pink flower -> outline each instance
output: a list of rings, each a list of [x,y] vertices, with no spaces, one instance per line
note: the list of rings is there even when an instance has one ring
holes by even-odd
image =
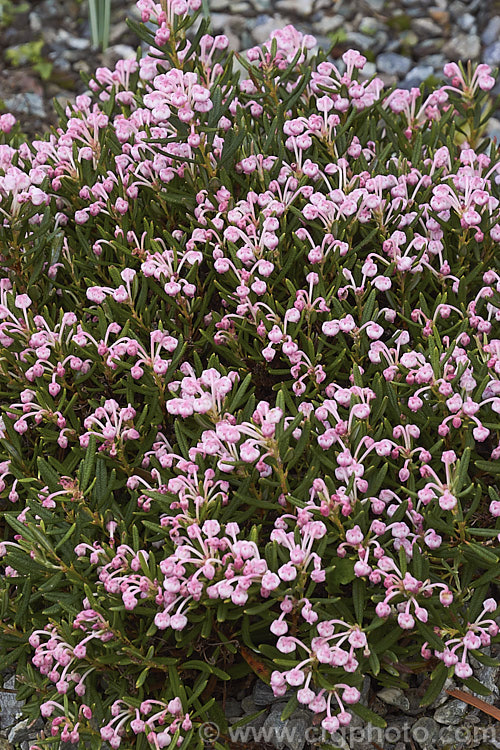
[[[26,310],[32,303],[31,298],[26,294],[21,294],[16,296],[15,301],[15,306],[19,309]]]
[[[462,662],[458,662],[455,666],[454,670],[456,675],[462,679],[467,679],[473,675],[473,671],[469,664]]]
[[[398,623],[401,628],[407,630],[413,629],[415,626],[415,621],[410,613],[400,613],[398,616]]]

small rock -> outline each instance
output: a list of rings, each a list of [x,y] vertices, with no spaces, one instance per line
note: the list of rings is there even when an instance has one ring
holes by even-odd
[[[118,44],[108,47],[102,55],[103,62],[103,66],[113,69],[118,61],[121,59],[136,59],[136,52],[130,45]]]
[[[401,87],[409,89],[415,87],[419,87],[421,83],[425,81],[435,73],[433,67],[421,65],[410,70],[406,77],[401,84]]]
[[[267,11],[271,8],[270,0],[252,0],[252,4],[255,10],[259,12]]]
[[[277,8],[286,12],[290,12],[302,17],[309,17],[313,12],[313,0],[279,0],[276,4]]]
[[[231,4],[231,13],[235,15],[241,14],[246,16],[250,10],[250,5],[246,2],[239,2]]]
[[[377,12],[379,12],[383,10],[385,4],[385,0],[365,0],[366,5],[367,5],[373,10]]]
[[[359,31],[364,34],[371,36],[375,35],[375,34],[380,28],[380,23],[375,18],[369,17],[365,17],[361,22],[359,26]]]
[[[462,33],[457,35],[444,45],[443,52],[448,55],[450,59],[461,60],[477,59],[479,57],[481,50],[481,42],[479,36],[476,34],[468,34]]]
[[[427,56],[436,54],[440,52],[443,47],[444,41],[443,39],[436,37],[422,40],[414,49],[415,56],[420,59]],[[449,58],[449,54],[447,52],[447,59]]]
[[[311,724],[312,714],[301,709],[296,710],[289,719],[282,721],[280,717],[287,703],[282,701],[273,705],[262,727],[266,732],[266,737],[267,741],[279,750],[286,748],[289,750],[303,750],[306,743],[307,729]]]
[[[360,74],[360,80],[368,80],[377,75],[377,69],[375,64],[371,62],[366,62]]]
[[[397,688],[392,688],[385,688],[377,693],[377,697],[385,703],[399,708],[404,711],[410,708],[409,701],[401,690]]]
[[[442,748],[442,750],[448,750],[451,748],[458,750],[465,750],[466,747],[470,747],[471,734],[468,728],[460,726],[449,726],[441,728],[441,729],[433,747]],[[491,750],[490,746],[488,744],[488,750]]]
[[[29,21],[30,29],[34,34],[38,34],[42,31],[43,27],[42,19],[38,13],[32,10],[29,15]]]
[[[411,736],[419,745],[419,746],[425,750],[433,747],[436,738],[439,736],[440,730],[439,724],[433,719],[429,717],[420,717],[413,725],[411,729]]]
[[[481,741],[486,744],[481,745],[481,750],[500,750],[500,726],[497,722],[495,725],[491,725],[487,727],[484,727],[480,734]]]
[[[407,717],[397,716],[386,717],[387,726],[384,732],[384,744],[387,743],[392,746],[397,744],[399,742],[404,741],[408,746],[410,741],[410,733],[411,725]]]
[[[67,40],[68,46],[75,50],[81,51],[90,48],[90,41],[82,37],[69,36]]]
[[[428,12],[430,17],[437,23],[442,27],[440,28],[446,27],[449,23],[450,19],[450,15],[447,10],[443,10],[439,8],[430,8]]]
[[[405,696],[407,699],[409,704],[408,708],[402,708],[405,714],[412,716],[418,716],[424,713],[424,708],[420,705],[422,696],[421,692],[416,688],[410,688],[405,691]]]
[[[469,33],[476,30],[476,20],[474,16],[470,13],[465,13],[457,19],[457,24],[462,31]]]
[[[367,35],[359,32],[353,31],[349,31],[347,35],[347,43],[352,47],[361,50],[368,50],[372,48],[374,41],[373,37]]]
[[[412,24],[412,30],[421,38],[425,38],[440,37],[442,34],[442,29],[438,24],[431,19],[427,18],[416,18]]]
[[[129,28],[125,20],[118,20],[110,25],[110,30],[109,43],[112,45],[119,43],[122,38],[130,32]]]
[[[432,66],[434,70],[435,74],[439,74],[442,78],[443,72],[443,68],[446,62],[446,57],[442,54],[430,54],[421,58],[421,64],[424,65]]]
[[[464,3],[459,0],[455,0],[449,5],[448,9],[450,14],[450,17],[454,19],[459,17],[468,11],[467,7]]]
[[[334,15],[332,16],[324,16],[321,20],[317,25],[317,28],[322,30],[323,33],[328,34],[336,31],[341,28],[344,24],[344,18],[340,15]]]
[[[363,679],[363,682],[360,693],[360,703],[366,706],[368,705],[368,701],[371,688],[371,681],[369,676],[365,676]],[[365,70],[368,63],[366,63],[363,70]]]
[[[372,43],[372,48],[374,53],[377,54],[387,50],[387,47],[389,39],[387,32],[383,30],[379,30],[375,35],[374,40]]]
[[[417,34],[412,30],[401,32],[399,40],[400,42],[400,47],[404,47],[408,50],[415,46],[419,42],[419,38]]]
[[[246,696],[241,702],[241,708],[245,714],[251,714],[257,712],[258,708],[251,696]]]
[[[352,21],[356,13],[355,3],[340,3],[336,9],[337,13],[343,16],[345,21]],[[330,9],[333,3],[329,0],[330,4]]]
[[[452,700],[448,701],[434,712],[434,720],[441,724],[450,725],[457,725],[467,712],[467,704],[459,700]]]
[[[378,69],[383,73],[404,76],[407,74],[412,64],[410,59],[396,53],[382,53],[377,56],[376,64]]]
[[[210,19],[213,29],[216,33],[227,29],[232,19],[231,15],[227,13],[212,12]]]
[[[311,713],[301,709],[297,709],[285,723],[288,731],[288,736],[285,740],[286,747],[290,750],[303,750],[306,743],[307,730],[311,725],[312,717]]]
[[[230,0],[210,0],[210,10],[215,12],[219,11],[223,11],[230,10],[230,4],[231,6]]]
[[[500,42],[498,41],[489,45],[484,49],[483,56],[483,61],[487,64],[494,67],[498,66],[500,63]]]
[[[493,16],[488,20],[488,24],[486,28],[481,35],[481,40],[483,44],[487,46],[492,44],[497,41],[500,36],[500,16]]]
[[[286,703],[281,702],[273,705],[263,725],[263,729],[270,733],[266,738],[269,743],[279,750],[284,750],[285,746],[285,742],[283,738],[286,722],[281,721],[281,715],[286,704]]]
[[[261,680],[258,680],[255,684],[252,696],[252,700],[257,707],[266,707],[278,701],[286,701],[293,695],[293,691],[289,690],[284,696],[278,697],[274,696],[272,689],[265,683]]]
[[[274,695],[273,690],[265,683],[261,680],[258,680],[255,684],[252,696],[252,699],[255,705],[259,707],[264,707],[269,705],[277,700]]]
[[[232,718],[236,718],[242,715],[242,708],[239,702],[232,698],[226,700],[225,706],[225,710],[224,710],[226,718],[230,719]]]
[[[7,110],[35,117],[44,118],[46,114],[43,98],[40,94],[29,92],[22,94],[16,94],[10,97],[4,99],[4,103]]]
[[[4,689],[0,691],[0,729],[5,729],[13,726],[16,722],[24,703],[17,701],[15,692],[16,684],[15,675],[4,681]],[[5,100],[7,110],[11,109]]]
[[[330,745],[335,748],[339,750],[350,750],[350,747],[347,742],[345,738],[339,732],[335,732],[331,734],[330,741]]]
[[[497,143],[500,142],[500,120],[496,118],[489,118],[487,125],[487,133],[490,138],[497,138]]]
[[[37,736],[38,732],[43,726],[43,722],[41,719],[33,721],[29,719],[25,719],[10,729],[8,736],[8,741],[14,745],[20,745],[21,743],[33,741]]]

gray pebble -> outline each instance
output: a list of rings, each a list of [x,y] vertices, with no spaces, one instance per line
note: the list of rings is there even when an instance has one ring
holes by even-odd
[[[245,714],[251,714],[257,712],[258,708],[251,696],[246,696],[241,702],[241,708]]]
[[[353,31],[349,31],[347,35],[347,42],[350,46],[359,50],[368,50],[372,48],[374,41],[372,37],[362,33]]]
[[[313,12],[313,0],[277,0],[276,5],[277,9],[286,13],[292,13],[301,17],[309,17]]]
[[[8,679],[4,681],[4,690],[0,689],[0,729],[5,729],[15,725],[23,705],[23,703],[16,700],[15,692],[9,692],[15,690],[16,686],[16,680],[14,675]]]
[[[340,15],[332,15],[334,16],[325,15],[319,24],[323,32],[327,34],[333,32],[342,27],[344,23],[344,18]]]
[[[269,734],[266,739],[278,750],[284,750],[285,744],[283,737],[286,723],[281,720],[281,715],[286,704],[286,703],[281,702],[273,705],[263,725],[264,729],[268,730]]]
[[[226,699],[225,708],[225,716],[229,719],[238,717],[242,715],[242,708],[239,702],[233,698]]]
[[[42,20],[40,16],[37,12],[33,11],[29,13],[29,20],[30,30],[35,34],[39,34],[43,28],[43,24]]]
[[[5,107],[7,111],[14,111],[19,113],[42,118],[46,117],[46,113],[43,99],[41,95],[32,92],[21,94],[14,94],[13,96],[7,97],[4,100]]]
[[[487,46],[492,44],[498,40],[500,36],[500,16],[494,16],[489,19],[488,23],[485,29],[481,35],[481,40],[483,44]]]
[[[377,56],[377,68],[383,73],[404,76],[407,74],[412,64],[410,59],[399,54],[395,53],[382,53]]]
[[[438,708],[434,713],[434,720],[440,724],[451,725],[459,724],[461,720],[468,710],[467,704],[459,700],[452,700],[447,702]]]
[[[439,25],[429,18],[416,18],[412,23],[411,29],[421,38],[440,37],[442,34],[442,29]]]
[[[443,52],[452,60],[462,60],[466,61],[470,59],[475,60],[480,57],[481,47],[480,37],[476,34],[472,34],[460,33],[453,37],[443,48]]]
[[[410,708],[409,702],[401,689],[390,687],[389,688],[385,688],[377,693],[377,697],[385,703],[389,705],[394,706],[404,711]]]
[[[471,32],[476,30],[476,24],[475,17],[470,13],[466,13],[461,16],[457,18],[457,24],[462,31],[466,32]]]
[[[483,53],[483,59],[485,63],[491,66],[496,66],[500,65],[500,41],[497,41],[486,47]]]
[[[435,720],[429,717],[422,717],[413,724],[411,731],[411,736],[419,746],[425,750],[433,747],[434,743],[440,732],[440,726]]]

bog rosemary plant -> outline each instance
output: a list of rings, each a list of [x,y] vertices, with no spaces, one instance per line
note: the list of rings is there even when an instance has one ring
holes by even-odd
[[[499,279],[500,158],[496,144],[483,136],[495,80],[488,66],[445,65],[446,82],[429,89],[385,89],[380,78],[363,78],[365,56],[351,49],[337,62],[315,49],[315,39],[288,26],[242,56],[236,69],[225,35],[211,36],[199,0],[138,0],[142,22],[131,24],[148,48],[141,60],[119,61],[114,70],[99,68],[89,81],[90,92],[60,114],[59,128],[42,140],[22,142],[12,115],[0,115],[0,369],[1,649],[3,666],[16,665],[27,717],[46,719],[35,750],[68,742],[81,747],[202,749],[205,721],[218,724],[217,750],[233,746],[223,704],[236,680],[265,680],[287,703],[283,718],[301,705],[326,735],[348,726],[354,713],[379,725],[384,721],[359,700],[364,674],[386,687],[419,683],[424,704],[431,704],[451,676],[477,694],[486,690],[473,676],[471,661],[494,664],[486,649],[498,636],[500,397]]]

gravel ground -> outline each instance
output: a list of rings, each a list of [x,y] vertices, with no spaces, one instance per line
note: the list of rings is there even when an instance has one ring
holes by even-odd
[[[333,56],[339,56],[350,47],[359,48],[369,59],[367,74],[378,72],[386,83],[410,87],[432,77],[440,78],[445,61],[472,59],[500,67],[500,0],[339,0],[209,0],[214,32],[226,33],[234,50],[241,51],[265,41],[273,29],[292,23],[305,32],[314,34],[321,46],[329,46],[334,42]],[[86,0],[0,0],[0,106],[16,115],[29,135],[43,132],[56,121],[53,98],[63,103],[86,90],[79,73],[91,73],[97,65],[112,66],[121,57],[135,56],[137,40],[126,24],[126,18],[135,16],[134,3],[129,0],[113,0],[110,47],[102,54],[91,47]],[[1,9],[6,1],[15,10],[2,20]],[[489,131],[500,136],[500,121],[494,119]]]
[[[351,46],[367,55],[373,74],[376,69],[386,83],[410,87],[432,77],[439,78],[445,61],[470,59],[500,66],[500,0],[273,0],[210,0],[214,33],[226,33],[234,50],[241,51],[265,41],[272,30],[291,22],[304,32],[315,34],[320,45],[329,46],[335,41],[333,56],[339,56]],[[92,50],[86,4],[73,0],[13,0],[14,12],[7,26],[0,15],[0,107],[17,115],[25,132],[31,136],[45,132],[56,121],[53,98],[64,104],[86,89],[79,72],[90,73],[99,65],[113,66],[118,58],[134,56],[137,42],[124,20],[135,15],[132,1],[113,0],[110,47],[103,53]],[[362,701],[388,722],[384,733],[354,717],[351,729],[329,746],[350,750],[438,750],[476,748],[487,750],[500,747],[500,724],[481,711],[443,692],[432,706],[424,710],[418,706],[428,675],[409,675],[408,689],[384,688],[365,677]],[[262,711],[250,724],[257,730],[263,727],[271,744],[246,742],[245,748],[302,750],[319,746],[305,741],[317,737],[309,712],[298,710],[284,725],[280,718],[284,703],[275,699],[264,684],[234,684],[225,705],[228,722]],[[11,676],[0,690],[0,750],[26,750],[37,729],[20,719],[15,694],[15,678]],[[476,663],[475,677],[493,691],[487,702],[499,704],[500,667],[486,667]],[[492,120],[489,133],[500,138],[500,120]],[[38,57],[30,60],[30,51],[38,49]],[[492,656],[500,656],[500,647],[493,647]]]

